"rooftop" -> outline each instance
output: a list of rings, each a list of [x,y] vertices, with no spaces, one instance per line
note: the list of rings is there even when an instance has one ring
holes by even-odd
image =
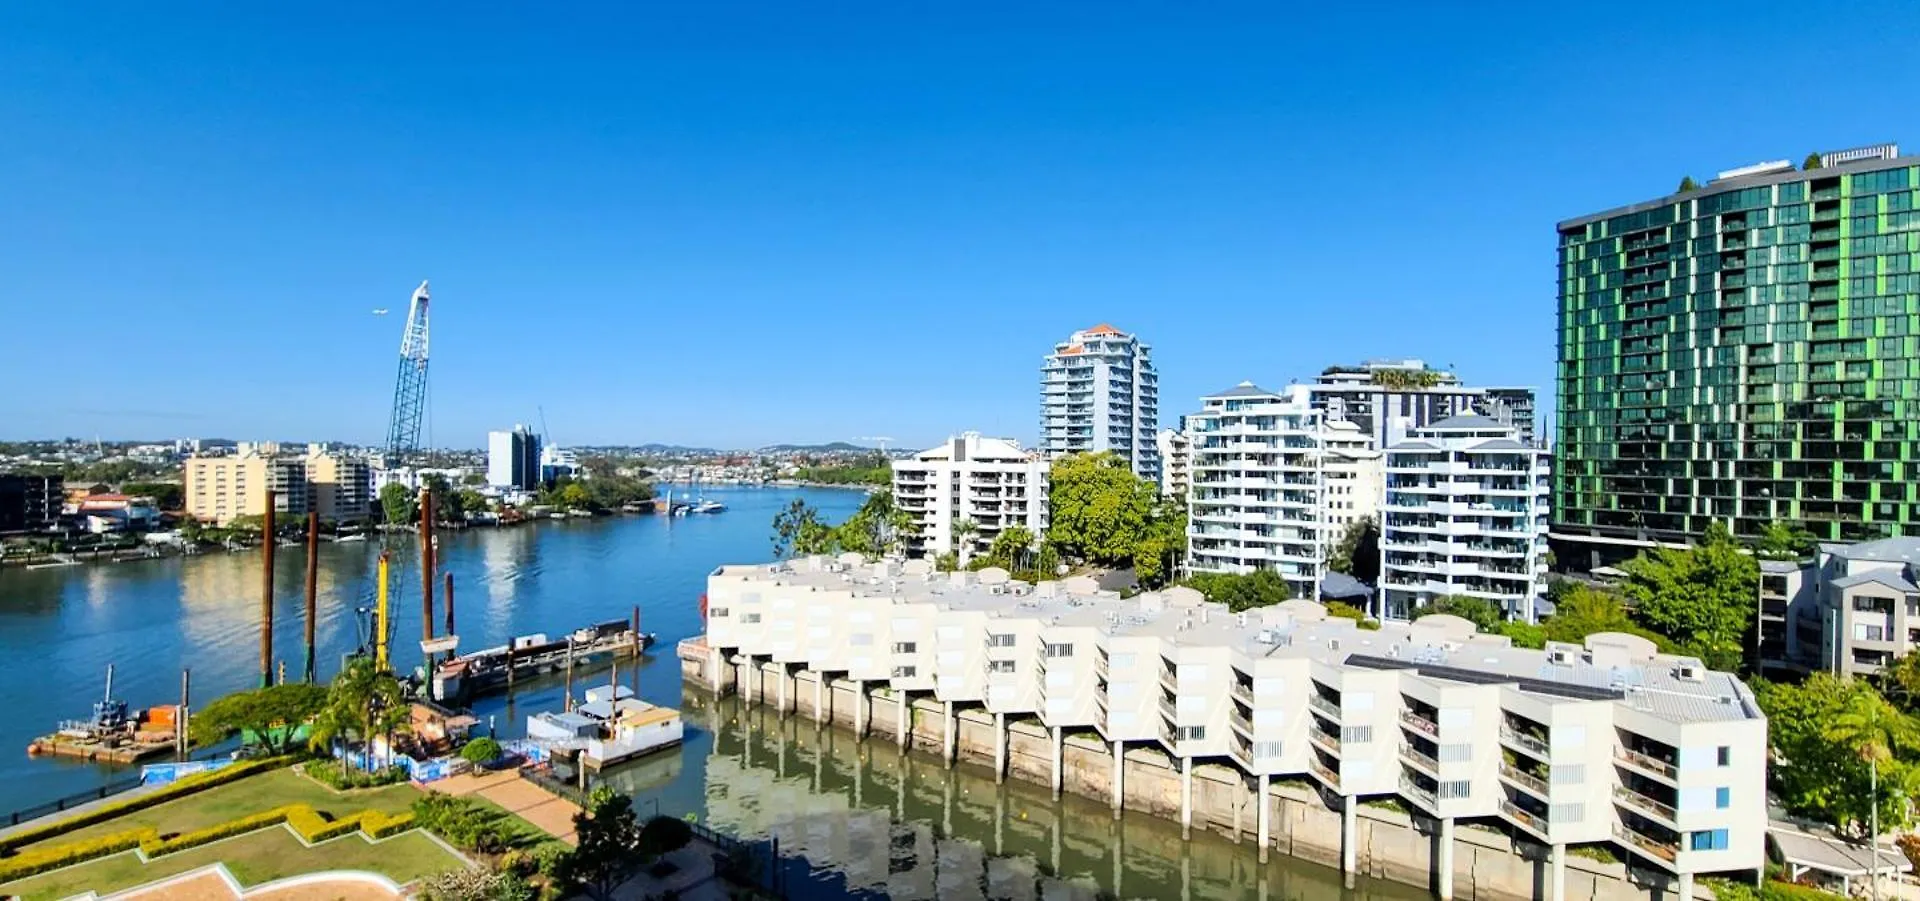
[[[1779,169],[1770,166],[1762,168],[1753,174],[1740,175],[1741,169],[1732,170],[1692,191],[1670,193],[1654,199],[1565,220],[1557,224],[1556,229],[1561,232],[1595,222],[1666,206],[1682,199],[1698,199],[1733,190],[1819,178],[1845,173],[1864,172],[1905,167],[1920,164],[1920,159],[1913,156],[1867,156],[1855,159],[1842,158],[1856,151],[1840,151],[1823,155],[1823,167],[1815,170]],[[1897,146],[1885,145],[1892,153],[1897,154]]]
[[[1920,538],[1908,537],[1894,537],[1879,540],[1849,544],[1822,544],[1819,549],[1842,559],[1853,561],[1878,562],[1920,563]]]

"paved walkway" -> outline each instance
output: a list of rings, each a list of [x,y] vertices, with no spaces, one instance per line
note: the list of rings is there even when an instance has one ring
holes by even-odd
[[[511,770],[463,774],[426,784],[426,789],[455,796],[478,795],[527,820],[537,827],[570,845],[576,843],[572,818],[580,809],[570,801],[553,795],[521,778]]]

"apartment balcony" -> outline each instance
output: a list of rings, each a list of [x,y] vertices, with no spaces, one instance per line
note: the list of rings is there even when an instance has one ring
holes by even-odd
[[[1439,800],[1435,792],[1420,786],[1413,780],[1403,775],[1399,782],[1399,791],[1405,797],[1429,811],[1439,811]]]
[[[1245,715],[1235,710],[1229,713],[1230,725],[1238,732],[1250,739],[1253,737],[1253,726],[1250,719]]]
[[[1616,839],[1633,850],[1659,861],[1671,867],[1676,863],[1678,849],[1677,845],[1652,838],[1621,824],[1614,824],[1613,832]]]
[[[1411,744],[1403,743],[1400,748],[1400,755],[1404,761],[1434,779],[1439,780],[1439,763],[1435,758],[1417,750]]]
[[[1253,695],[1251,687],[1236,680],[1231,691],[1232,698],[1250,708],[1254,705]]]
[[[1550,821],[1545,817],[1522,808],[1510,801],[1503,799],[1500,803],[1500,813],[1540,839],[1548,842],[1552,841]]]
[[[1622,747],[1615,747],[1615,760],[1635,770],[1658,778],[1670,784],[1676,783],[1677,778],[1677,766],[1660,760],[1649,755]]]
[[[1499,768],[1499,775],[1502,780],[1545,801],[1550,799],[1550,784],[1544,780],[1520,770],[1503,762]]]
[[[1668,826],[1678,829],[1675,808],[1662,803],[1622,785],[1615,785],[1612,794],[1616,804]]]
[[[1504,723],[1499,730],[1499,737],[1502,744],[1535,757],[1544,762],[1550,761],[1550,747],[1545,741],[1514,729]]]
[[[1403,710],[1400,715],[1400,721],[1403,727],[1431,738],[1438,739],[1438,728],[1435,722],[1410,711]]]
[[[1175,705],[1161,698],[1157,705],[1160,714],[1165,722],[1177,724],[1179,721],[1178,712]]]
[[[1316,693],[1309,693],[1308,698],[1308,704],[1312,709],[1329,718],[1336,723],[1342,722],[1343,715],[1340,705]]]
[[[1313,743],[1337,757],[1340,755],[1341,744],[1340,739],[1322,730],[1317,723],[1308,727],[1309,738]]]
[[[1327,766],[1316,756],[1309,759],[1308,766],[1310,773],[1320,780],[1330,788],[1336,791],[1340,788],[1340,776],[1334,769]]]

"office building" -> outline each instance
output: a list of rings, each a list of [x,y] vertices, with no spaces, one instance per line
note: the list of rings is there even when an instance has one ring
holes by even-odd
[[[562,477],[575,478],[586,478],[586,473],[573,450],[556,447],[543,447],[540,453],[540,478],[542,482],[550,484]]]
[[[985,552],[1003,530],[1017,526],[1027,528],[1037,539],[1044,536],[1048,523],[1048,460],[1008,439],[985,438],[974,432],[967,432],[910,458],[892,460],[892,487],[895,503],[915,520],[904,545],[909,556],[930,558],[953,552],[962,563]]]
[[[516,425],[512,431],[494,431],[489,433],[487,478],[489,486],[497,489],[529,491],[537,490],[541,485],[541,440],[524,425]]]
[[[1377,523],[1385,482],[1384,470],[1385,454],[1372,446],[1370,440],[1357,424],[1342,419],[1323,423],[1324,432],[1327,524],[1335,542],[1355,523],[1372,518]]]
[[[371,517],[376,500],[373,485],[373,469],[368,459],[330,452],[310,446],[306,461],[306,472],[312,494],[312,508],[322,520],[338,523],[363,521]]]
[[[1801,172],[1784,160],[1725,172],[1702,187],[1558,223],[1558,391],[1554,531],[1559,560],[1589,569],[1658,542],[1689,542],[1716,521],[1748,536],[1775,520],[1801,523],[1824,540],[1870,540],[1920,528],[1920,354],[1912,312],[1920,301],[1920,278],[1911,255],[1920,249],[1920,211],[1913,208],[1920,161],[1885,145],[1831,156],[1835,164]]]
[[[1520,442],[1517,430],[1481,416],[1456,416],[1417,430],[1387,450],[1379,616],[1386,619],[1407,619],[1432,602],[1448,595],[1465,595],[1492,601],[1511,618],[1535,622],[1537,602],[1543,597],[1546,566],[1550,466],[1545,450]]]
[[[58,524],[65,498],[64,478],[58,475],[16,474],[0,474],[0,533],[34,531],[52,528]]]
[[[1075,333],[1046,357],[1042,370],[1041,449],[1049,460],[1066,454],[1108,451],[1127,461],[1131,469],[1142,478],[1158,481],[1160,476],[1156,436],[1158,425],[1158,386],[1148,344],[1105,323]]]
[[[1691,658],[1660,655],[1647,639],[1612,632],[1529,651],[1447,615],[1366,631],[1311,602],[1298,600],[1237,615],[1183,587],[1123,600],[1083,578],[1032,585],[1008,580],[1005,570],[935,574],[925,561],[872,563],[846,555],[721,568],[708,578],[708,632],[681,651],[716,686],[726,665],[758,696],[789,706],[798,673],[852,684],[858,709],[897,704],[896,722],[909,720],[908,703],[925,698],[940,704],[945,757],[954,759],[957,711],[992,714],[996,772],[1007,770],[1006,722],[1031,717],[1052,734],[1052,780],[1062,784],[1062,733],[1089,730],[1120,760],[1130,748],[1152,748],[1167,755],[1180,776],[1180,820],[1193,824],[1195,763],[1231,766],[1266,798],[1273,778],[1311,779],[1341,811],[1343,869],[1354,871],[1355,806],[1364,798],[1396,797],[1439,832],[1433,871],[1442,898],[1450,895],[1454,828],[1462,818],[1497,820],[1548,851],[1542,896],[1562,899],[1567,846],[1608,842],[1636,868],[1669,875],[1684,898],[1699,874],[1755,871],[1765,865],[1767,722],[1746,685]],[[1272,842],[1267,802],[1249,811],[1261,848]],[[1128,786],[1111,779],[1112,807],[1121,809]]]
[[[1156,445],[1161,467],[1160,489],[1163,497],[1176,497],[1184,500],[1190,492],[1191,483],[1192,440],[1190,434],[1185,432],[1184,418],[1179,429],[1163,429],[1156,435]]]
[[[310,507],[311,495],[305,458],[262,455],[256,452],[243,455],[215,457],[192,457],[185,461],[183,494],[186,512],[200,522],[223,526],[242,516],[260,516],[265,512],[267,491],[275,491],[275,509],[277,517],[304,516]]]
[[[1821,544],[1810,562],[1762,561],[1758,628],[1762,667],[1801,672],[1824,670],[1843,676],[1874,676],[1895,659],[1920,649],[1920,538],[1900,537],[1853,544]]]
[[[1261,569],[1277,571],[1288,583],[1295,597],[1316,598],[1328,551],[1337,539],[1328,521],[1327,438],[1322,412],[1308,405],[1305,386],[1292,386],[1284,396],[1244,381],[1235,387],[1204,397],[1202,411],[1186,416],[1192,443],[1192,486],[1189,500],[1188,567],[1193,572],[1245,573]]]
[[[1534,390],[1530,388],[1477,388],[1464,385],[1451,370],[1434,369],[1421,359],[1376,359],[1352,366],[1338,365],[1325,368],[1317,381],[1308,386],[1311,406],[1324,412],[1326,421],[1351,421],[1366,435],[1374,449],[1382,449],[1404,437],[1406,432],[1452,416],[1478,413],[1515,428],[1525,443],[1535,443]]]

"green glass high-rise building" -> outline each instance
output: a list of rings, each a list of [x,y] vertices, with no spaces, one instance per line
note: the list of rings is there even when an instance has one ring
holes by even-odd
[[[1847,540],[1920,532],[1920,231],[1920,160],[1885,145],[1822,155],[1821,166],[1799,169],[1784,161],[1727,172],[1703,186],[1634,205],[1565,221],[1558,224],[1558,410],[1553,529],[1557,548],[1612,560],[1652,541],[1692,541],[1716,520],[1749,535],[1775,519],[1802,524],[1820,539]]]

